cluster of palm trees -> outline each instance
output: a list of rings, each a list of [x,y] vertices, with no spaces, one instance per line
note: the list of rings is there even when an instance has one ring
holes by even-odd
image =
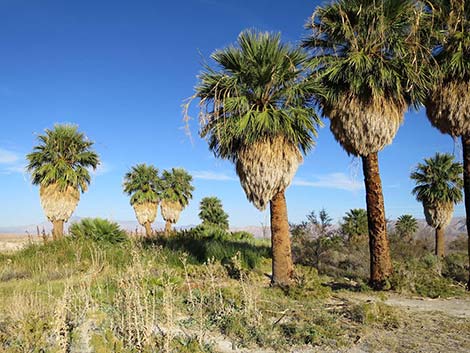
[[[379,167],[378,153],[393,140],[407,110],[425,105],[430,122],[444,133],[462,137],[464,156],[464,172],[467,228],[470,232],[470,3],[462,0],[335,0],[327,5],[317,7],[306,28],[311,32],[298,48],[281,43],[280,35],[246,30],[240,34],[236,44],[212,53],[214,67],[206,65],[200,75],[193,98],[199,99],[201,133],[216,156],[233,162],[247,197],[257,208],[264,209],[270,203],[273,263],[272,283],[283,285],[289,284],[293,273],[286,205],[284,194],[305,154],[312,148],[320,121],[317,110],[330,120],[330,131],[348,154],[361,157],[365,182],[370,254],[370,285],[377,289],[385,288],[393,270],[386,230],[386,221]],[[435,211],[444,204],[433,204]],[[430,211],[429,202],[425,208]]]
[[[193,97],[200,100],[200,133],[216,156],[233,162],[248,200],[261,210],[270,205],[272,244],[272,284],[289,285],[293,275],[293,269],[285,193],[306,153],[314,146],[318,128],[323,125],[316,111],[330,120],[330,131],[348,154],[361,157],[365,181],[370,257],[370,284],[377,289],[385,288],[393,270],[386,230],[386,221],[379,167],[378,153],[393,140],[407,109],[425,106],[430,122],[443,132],[462,139],[463,151],[463,178],[468,231],[470,223],[470,3],[463,0],[337,0],[316,9],[307,26],[310,33],[299,48],[281,43],[280,35],[246,30],[240,34],[236,45],[212,53],[216,67],[204,66]],[[41,202],[47,216],[54,226],[53,237],[63,236],[63,223],[69,218],[90,181],[90,168],[97,168],[99,157],[91,148],[92,144],[74,126],[59,125],[39,137],[40,143],[28,157],[33,183],[40,186]],[[129,194],[138,219],[149,235],[160,202],[167,232],[178,219],[181,211],[191,199],[191,177],[182,169],[165,170],[160,178],[155,167],[142,164],[134,167],[125,176],[124,191]],[[418,200],[423,202],[426,218],[440,235],[448,219],[444,217],[462,197],[450,190],[444,198],[433,198],[424,189],[434,184],[420,174],[420,168],[412,176],[418,184],[414,191]],[[455,181],[455,190],[462,186]]]
[[[53,239],[60,239],[63,235],[63,225],[72,215],[80,199],[80,194],[86,191],[91,180],[90,169],[96,169],[99,163],[99,157],[92,149],[93,142],[89,141],[82,132],[79,132],[77,126],[71,125],[56,125],[51,129],[46,129],[44,134],[38,136],[39,144],[33,148],[33,152],[27,155],[28,164],[27,169],[31,172],[33,184],[40,186],[40,196],[41,204],[47,217],[53,224]],[[123,186],[124,192],[131,196],[130,202],[133,207],[138,221],[145,229],[147,237],[152,235],[151,224],[155,221],[160,203],[162,216],[165,221],[165,233],[169,233],[173,224],[177,222],[181,212],[189,204],[194,188],[192,184],[192,177],[183,168],[175,168],[163,171],[160,178],[158,169],[151,165],[138,164],[125,174]]]
[[[171,171],[164,170],[160,178],[158,169],[151,165],[141,164],[132,167],[130,171],[125,175],[123,187],[124,187],[124,192],[131,196],[130,202],[134,209],[138,222],[145,228],[147,238],[152,235],[151,224],[155,221],[159,204],[161,209],[162,216],[165,221],[165,233],[168,234],[171,230],[172,224],[177,223],[181,212],[189,203],[194,189],[191,183],[193,178],[183,168],[172,168]]]

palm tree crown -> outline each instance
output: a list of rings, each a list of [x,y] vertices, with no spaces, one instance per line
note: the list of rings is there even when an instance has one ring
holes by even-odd
[[[203,222],[203,224],[215,225],[223,229],[228,229],[229,225],[227,213],[224,211],[222,203],[220,199],[216,197],[206,197],[201,200],[200,205],[200,211],[198,215]]]
[[[305,39],[303,45],[311,50],[312,58],[313,78],[320,83],[323,88],[318,98],[324,114],[332,120],[331,129],[337,139],[348,153],[356,155],[367,155],[378,151],[391,142],[403,118],[404,112],[410,104],[417,106],[424,101],[429,83],[426,66],[419,66],[416,57],[428,54],[420,44],[421,28],[417,26],[425,15],[415,0],[386,0],[380,1],[358,0],[337,0],[331,4],[317,9],[307,27],[313,31],[312,35]],[[362,118],[367,128],[362,128],[358,124]],[[389,122],[380,122],[382,118]],[[379,122],[374,126],[375,120]]]
[[[438,69],[442,75],[445,82],[456,80],[462,82],[466,82],[470,81],[470,2],[463,0],[426,0],[427,7],[433,16],[435,46],[434,48],[434,57],[439,65]]]
[[[463,171],[462,164],[454,161],[454,157],[449,154],[444,154],[436,153],[435,157],[426,158],[424,163],[419,163],[415,171],[410,175],[411,179],[415,180],[416,184],[412,192],[416,197],[417,201],[429,204],[444,203],[449,203],[456,204],[462,201],[462,192],[463,182],[462,175]]]
[[[162,174],[162,199],[167,201],[176,202],[183,208],[187,206],[192,198],[192,192],[194,191],[194,187],[192,185],[192,176],[188,173],[182,168],[172,168],[171,171],[164,170]]]
[[[45,187],[55,184],[63,191],[69,187],[85,192],[91,180],[90,173],[88,168],[96,169],[99,163],[99,157],[91,148],[93,143],[86,138],[84,134],[78,131],[78,127],[73,125],[55,125],[53,129],[46,129],[44,135],[39,135],[38,138],[40,144],[34,147],[33,152],[26,156],[28,162],[27,169],[31,172],[33,184]]]
[[[395,227],[396,230],[400,236],[410,236],[414,234],[418,229],[418,223],[416,219],[416,218],[411,215],[407,214],[399,216],[398,218]]]
[[[304,152],[308,151],[314,144],[313,136],[317,133],[316,127],[320,122],[311,104],[310,97],[314,90],[313,84],[305,80],[304,76],[307,57],[302,50],[281,43],[279,34],[261,33],[250,31],[240,33],[236,46],[231,46],[213,53],[211,57],[217,63],[217,69],[206,66],[204,71],[200,74],[195,97],[200,98],[202,130],[201,135],[208,138],[210,148],[216,156],[234,161],[238,160],[238,150],[256,142],[281,136]]]
[[[147,203],[147,202],[154,203],[158,203],[160,199],[161,189],[161,181],[158,174],[158,169],[151,165],[139,164],[132,167],[131,171],[126,173],[123,186],[125,194],[132,195],[130,201],[131,205]]]
[[[306,79],[305,63],[308,57],[304,51],[281,43],[280,34],[261,33],[253,31],[245,31],[240,34],[236,46],[230,46],[211,55],[217,65],[216,69],[207,66],[200,75],[194,98],[199,98],[201,110],[200,118],[201,128],[201,136],[207,138],[210,148],[217,157],[230,160],[236,164],[236,171],[248,199],[259,209],[264,209],[274,196],[288,187],[302,159],[301,152],[305,153],[314,146],[314,141],[320,121],[312,105],[312,97],[316,87],[312,81]]]
[[[347,235],[349,240],[353,240],[363,236],[368,236],[368,226],[367,211],[364,209],[352,209],[346,213],[346,214],[343,218],[343,222],[341,226],[341,229],[344,234]]]

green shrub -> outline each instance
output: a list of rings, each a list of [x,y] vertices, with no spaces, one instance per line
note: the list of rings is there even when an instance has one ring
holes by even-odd
[[[462,253],[454,253],[456,254],[451,254],[444,258],[442,273],[443,276],[461,283],[465,283],[468,279],[468,271],[467,264],[468,258],[466,254]]]
[[[122,230],[118,224],[105,219],[97,218],[86,218],[77,223],[73,223],[69,228],[70,235],[75,238],[87,238],[96,241],[114,244],[123,242],[127,240],[127,235],[124,230]]]

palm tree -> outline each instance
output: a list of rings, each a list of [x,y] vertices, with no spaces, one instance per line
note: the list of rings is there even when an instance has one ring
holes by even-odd
[[[51,129],[46,129],[44,135],[38,135],[39,144],[33,148],[33,152],[26,156],[28,162],[27,169],[31,174],[33,184],[40,186],[40,193],[41,205],[49,221],[53,222],[53,239],[63,238],[63,224],[70,218],[80,199],[80,194],[86,191],[91,181],[90,173],[88,168],[96,169],[99,163],[99,157],[91,148],[93,143],[86,138],[84,134],[78,131],[78,127],[73,125],[58,125]]]
[[[435,229],[436,239],[435,254],[440,257],[445,256],[444,229],[450,223],[453,213],[454,205],[462,201],[462,191],[463,181],[462,176],[463,168],[461,163],[454,162],[454,157],[449,154],[443,154],[437,153],[434,157],[425,159],[424,164],[419,163],[410,177],[417,183],[412,192],[418,201],[423,203],[424,212],[427,223]]]
[[[432,14],[434,21],[432,20],[434,39],[432,48],[436,65],[432,66],[433,72],[437,74],[437,81],[426,103],[426,112],[430,122],[443,133],[456,137],[461,137],[463,149],[464,181],[464,188],[468,243],[469,267],[470,268],[470,2],[461,0],[427,0],[428,8]],[[466,290],[470,290],[470,270],[469,269],[469,278]]]
[[[411,241],[414,235],[418,229],[418,223],[416,219],[416,218],[411,215],[407,214],[399,216],[395,225],[395,229],[398,234],[401,238],[406,240]]]
[[[133,207],[139,224],[145,227],[146,235],[149,238],[152,234],[151,224],[155,221],[157,214],[158,204],[160,200],[161,186],[161,182],[158,173],[158,169],[151,165],[139,164],[132,167],[130,171],[125,174],[123,186],[124,192],[131,196],[130,203]]]
[[[314,90],[313,84],[305,79],[305,64],[307,57],[303,50],[281,44],[280,35],[253,31],[244,31],[238,37],[237,44],[214,52],[211,57],[216,62],[217,68],[206,67],[199,77],[195,97],[200,99],[200,123],[202,127],[201,136],[207,138],[209,147],[217,157],[229,160],[235,164],[237,175],[248,199],[257,209],[264,210],[270,203],[272,246],[272,284],[288,285],[291,281],[293,268],[285,192],[303,159],[302,154],[312,148],[320,121],[311,105],[310,96]]]
[[[416,27],[423,13],[414,0],[336,0],[330,4],[316,9],[307,27],[313,31],[312,35],[304,41],[304,46],[311,49],[312,78],[321,83],[323,90],[318,99],[324,115],[330,119],[330,129],[336,139],[349,155],[361,156],[365,180],[369,233],[371,275],[370,283],[373,288],[380,289],[387,286],[389,277],[393,271],[388,243],[382,186],[379,171],[378,152],[391,143],[403,119],[404,113],[410,105],[417,105],[424,100],[427,77],[415,58],[421,53],[419,44],[421,32]]]
[[[171,225],[176,223],[178,220],[181,212],[189,203],[190,199],[192,199],[192,193],[195,189],[192,185],[192,176],[187,173],[183,168],[172,168],[171,171],[164,170],[162,174],[162,197],[161,208],[162,216],[166,222],[165,227],[165,233],[168,234],[171,230]]]
[[[368,228],[367,211],[364,209],[350,209],[343,218],[343,222],[341,225],[341,229],[343,234],[347,235],[349,241],[357,242],[367,237],[368,233]]]
[[[226,212],[224,211],[222,203],[220,199],[216,197],[206,197],[201,200],[200,205],[200,209],[199,216],[203,224],[212,225],[220,228],[228,231],[229,225],[228,216]]]

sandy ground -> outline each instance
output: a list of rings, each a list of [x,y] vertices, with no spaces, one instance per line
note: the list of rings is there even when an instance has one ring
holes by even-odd
[[[16,251],[22,248],[31,242],[41,242],[43,238],[41,238],[36,235],[35,236],[16,234],[0,234],[0,252],[7,252]]]

